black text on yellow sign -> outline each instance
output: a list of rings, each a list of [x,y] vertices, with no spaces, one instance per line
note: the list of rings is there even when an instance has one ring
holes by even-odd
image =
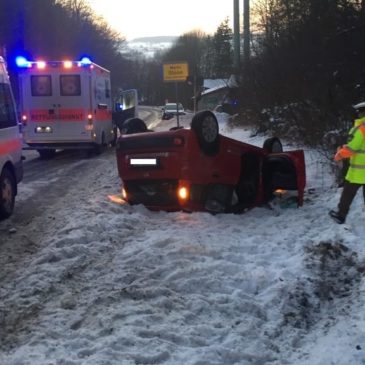
[[[172,81],[186,81],[186,80],[189,75],[188,67],[188,63],[184,62],[182,63],[175,63],[163,64],[163,79],[165,82]]]

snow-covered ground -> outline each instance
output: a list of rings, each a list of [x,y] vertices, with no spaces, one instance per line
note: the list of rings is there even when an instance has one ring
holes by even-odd
[[[138,365],[161,364],[176,365],[255,365],[267,364],[326,365],[352,365],[365,364],[365,289],[363,275],[365,268],[365,211],[360,192],[355,199],[346,226],[337,225],[328,218],[328,211],[336,206],[341,192],[335,186],[328,165],[316,151],[306,149],[307,187],[304,206],[300,208],[256,208],[242,215],[227,214],[151,212],[142,206],[117,205],[107,199],[108,194],[118,194],[119,186],[114,153],[106,153],[94,159],[99,171],[90,170],[90,175],[76,173],[83,162],[71,161],[65,173],[72,170],[77,178],[72,178],[68,193],[60,197],[43,217],[43,232],[17,227],[15,220],[0,222],[0,234],[29,240],[28,251],[19,253],[21,259],[0,269],[0,365]],[[38,181],[20,183],[17,210],[38,194],[48,179],[46,175]],[[221,133],[261,146],[265,137],[252,137],[249,130],[231,130],[221,123]],[[4,259],[8,255],[6,243],[0,243],[0,255]],[[38,215],[28,226],[42,227]],[[54,177],[54,187],[61,183]]]

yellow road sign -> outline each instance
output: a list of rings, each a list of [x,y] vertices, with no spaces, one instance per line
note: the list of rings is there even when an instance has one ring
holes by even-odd
[[[188,63],[184,62],[175,63],[163,64],[163,79],[165,82],[172,81],[186,81],[186,79],[189,75],[188,67]]]

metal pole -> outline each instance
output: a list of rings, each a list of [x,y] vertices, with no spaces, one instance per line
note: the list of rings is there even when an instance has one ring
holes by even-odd
[[[196,73],[195,71],[194,78],[194,82],[193,86],[194,92],[193,90],[194,96],[194,115],[196,112],[197,104],[196,100],[197,92],[196,94],[197,88],[197,80]]]
[[[179,127],[179,109],[178,94],[178,82],[175,82],[175,95],[176,99],[177,115],[177,127]]]
[[[243,0],[244,14],[243,12],[244,26],[244,43],[243,47],[244,65],[246,67],[248,66],[250,58],[250,1],[248,0]]]
[[[234,0],[234,10],[233,8],[234,14],[234,65],[236,73],[238,73],[240,64],[240,31],[239,10],[239,0]]]

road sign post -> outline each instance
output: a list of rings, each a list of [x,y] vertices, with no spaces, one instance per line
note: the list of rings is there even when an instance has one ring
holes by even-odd
[[[174,63],[169,63],[163,64],[163,78],[164,82],[185,82],[187,77],[189,76],[189,72],[188,63],[186,62],[176,62]]]
[[[189,72],[188,63],[186,62],[176,62],[172,63],[169,63],[163,64],[163,81],[166,82],[175,82],[175,93],[177,109],[177,127],[179,127],[179,113],[178,86],[178,82],[184,82],[186,81],[188,76],[189,76]]]

